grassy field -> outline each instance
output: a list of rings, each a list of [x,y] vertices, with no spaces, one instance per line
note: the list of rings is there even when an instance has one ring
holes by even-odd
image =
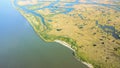
[[[76,52],[76,57],[82,60],[92,64],[95,68],[120,68],[120,11],[114,9],[109,7],[102,6],[90,4],[79,4],[77,5],[71,6],[75,9],[74,10],[66,14],[58,12],[63,10],[62,8],[60,9],[54,13],[52,12],[48,9],[47,8],[42,10],[35,10],[36,13],[41,14],[44,18],[46,25],[47,26],[42,26],[44,25],[40,23],[40,21],[39,17],[34,15],[35,14],[27,13],[19,8],[19,10],[24,17],[28,20],[33,27],[37,34],[45,40],[49,42],[51,42],[57,39],[57,40],[61,40],[66,42],[71,45],[71,46]],[[112,34],[113,30],[109,28],[100,28],[99,25],[101,26],[114,27],[115,33],[118,37],[118,39],[115,38]],[[34,7],[29,7],[30,10],[33,10],[39,6],[32,6]],[[110,2],[103,2],[106,3],[112,3]],[[106,1],[108,0],[104,0]],[[108,32],[105,32],[106,31]]]

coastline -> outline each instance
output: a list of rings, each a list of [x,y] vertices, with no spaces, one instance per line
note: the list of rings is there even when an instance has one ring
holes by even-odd
[[[74,52],[76,51],[72,48],[70,47],[72,46],[67,43],[63,41],[59,40],[53,40],[56,42],[63,45],[64,46],[68,48]],[[84,64],[90,68],[94,68],[92,64],[88,63],[76,58],[75,56],[76,59]]]
[[[64,46],[68,48],[74,52],[76,51],[72,48],[71,49],[71,45],[63,41],[59,40],[55,40],[53,41],[63,45]],[[92,64],[85,62],[79,59],[75,56],[75,60],[76,59],[81,62],[85,65],[89,67],[87,68],[94,68]],[[39,37],[40,36],[44,41],[48,42],[52,42],[50,41],[48,41],[43,38],[39,33],[37,33]],[[24,15],[24,13],[23,15],[20,11],[20,13],[26,18]],[[34,30],[37,32],[38,32],[35,28]],[[31,23],[30,23],[31,25],[33,24]],[[19,11],[19,10],[18,9],[18,11]],[[28,21],[29,21],[29,20],[28,19]]]
[[[72,46],[67,43],[63,41],[59,40],[54,40],[54,41],[63,45],[68,48],[74,52],[76,51],[70,47]]]
[[[71,47],[71,45],[63,41],[60,40],[53,40],[58,43],[63,45],[64,46],[68,48],[74,52],[76,51]],[[75,59],[77,59],[78,61],[82,62],[84,65],[88,66],[89,68],[94,68],[92,64],[85,62],[77,58],[76,56]],[[29,23],[29,21],[23,13],[17,9],[14,4],[11,5],[18,10],[21,13],[22,16],[24,16],[27,19]],[[48,41],[44,39],[41,35],[39,35],[39,33],[37,33],[39,37],[40,36],[43,40],[47,42],[51,42],[51,41]],[[37,32],[38,32],[37,29],[34,29]],[[30,23],[33,26],[32,23]],[[12,1],[12,0],[11,0]],[[14,0],[13,1],[14,1]]]
[[[76,51],[71,47],[71,45],[63,41],[59,40],[55,40],[53,41],[63,45],[64,46],[68,48],[74,52]],[[92,64],[85,62],[79,59],[75,56],[75,60],[76,59],[81,62],[85,65],[89,67],[87,68],[94,68]],[[40,36],[44,41],[48,42],[52,42],[50,41],[48,41],[43,38],[39,33],[37,33],[39,37]],[[35,29],[34,28],[35,32],[39,32]],[[23,15],[20,11],[20,13],[26,18],[24,15],[24,13]],[[31,23],[30,23],[31,25],[33,24]],[[19,10],[18,9],[18,11],[19,11]],[[29,20],[28,19],[28,21],[29,21]]]

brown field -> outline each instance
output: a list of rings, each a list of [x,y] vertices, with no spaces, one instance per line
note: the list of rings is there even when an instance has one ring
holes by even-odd
[[[116,14],[114,10],[108,8],[95,6],[96,5],[90,6],[92,5],[77,5],[76,4],[75,9],[77,9],[67,15],[62,14],[58,14],[52,17],[49,17],[48,15],[44,14],[41,11],[41,14],[45,15],[46,19],[51,19],[53,21],[49,23],[51,26],[52,31],[46,32],[49,34],[47,35],[63,36],[68,37],[74,39],[77,43],[78,46],[77,47],[78,50],[77,51],[78,56],[83,58],[84,60],[96,65],[96,67],[105,68],[119,68],[120,60],[119,54],[116,54],[115,48],[119,48],[120,46],[120,45],[115,43],[120,42],[120,40],[117,40],[109,34],[106,33],[96,26],[95,21],[98,20],[100,24],[105,25],[117,26],[116,27],[116,29],[120,30],[120,22],[119,24],[120,17],[116,17],[116,16],[120,16],[120,12],[119,12]],[[86,19],[81,19],[78,15],[78,14],[82,14],[85,18]],[[108,19],[109,19],[113,20],[109,23],[107,23]],[[57,29],[61,29],[61,31],[57,31]],[[104,14],[106,14],[106,16],[101,16]],[[102,13],[102,11],[103,10],[106,12]],[[70,16],[70,15],[74,15],[75,16]],[[109,13],[110,15],[107,14]],[[46,17],[48,16],[48,18]]]

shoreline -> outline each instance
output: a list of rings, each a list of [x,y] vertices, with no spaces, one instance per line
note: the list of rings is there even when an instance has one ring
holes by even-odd
[[[75,51],[72,47],[71,49],[71,45],[63,41],[59,40],[54,40],[54,42],[61,44],[66,47],[73,51],[74,53]],[[85,65],[89,67],[87,68],[94,68],[92,64],[85,62],[79,59],[75,56],[75,59],[79,61]],[[39,33],[37,33],[39,37],[40,36],[44,41],[49,42],[51,41],[48,41],[41,37],[43,36],[39,35]],[[24,16],[25,18],[24,14],[20,13]],[[37,32],[36,28],[35,31]],[[30,24],[32,25],[31,22]]]
[[[71,45],[63,41],[59,40],[54,40],[54,42],[61,44],[66,47],[68,48],[74,52],[76,51],[72,48],[71,49]],[[85,65],[89,67],[87,68],[94,68],[92,64],[85,62],[79,59],[75,56],[75,59],[79,61]],[[45,41],[47,42],[51,42],[52,41],[48,41],[41,37],[43,36],[39,35],[39,33],[37,33],[39,37],[40,37]],[[24,14],[23,14],[20,12],[24,17],[25,17]],[[35,31],[37,32],[36,28]],[[32,25],[31,22],[30,24]]]
[[[67,43],[63,41],[59,40],[53,40],[56,42],[63,45],[64,46],[68,48],[74,52],[76,51],[70,47],[72,46]],[[78,61],[82,62],[82,63],[90,68],[94,68],[92,64],[85,62],[75,57]]]
[[[67,43],[63,41],[59,40],[54,40],[54,41],[63,45],[68,48],[74,52],[76,51],[70,47],[72,46]]]

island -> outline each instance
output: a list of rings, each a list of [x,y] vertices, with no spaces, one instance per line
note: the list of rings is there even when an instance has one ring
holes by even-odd
[[[120,68],[120,7],[120,1],[118,0],[72,0],[24,0],[12,0],[15,7],[29,22],[37,34],[43,39],[47,42],[57,42],[62,44],[74,51],[74,53],[73,55],[79,60],[85,62],[85,64],[89,65],[89,67],[100,68]]]

